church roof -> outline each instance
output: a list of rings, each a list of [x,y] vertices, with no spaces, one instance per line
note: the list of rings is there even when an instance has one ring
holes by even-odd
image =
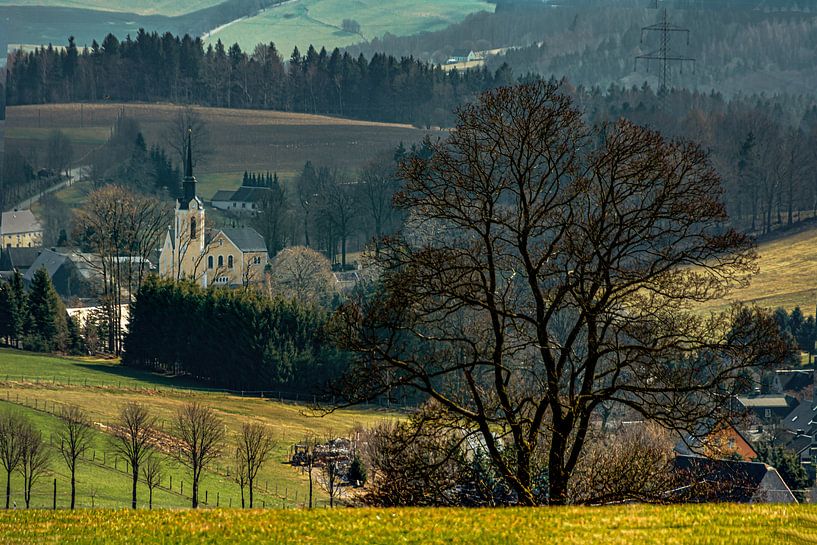
[[[251,228],[225,228],[220,231],[228,238],[243,252],[266,252],[267,248],[263,237],[255,230]]]

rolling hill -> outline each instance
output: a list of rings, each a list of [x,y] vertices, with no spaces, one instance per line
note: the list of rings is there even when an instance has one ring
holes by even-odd
[[[130,482],[123,459],[115,459],[111,445],[110,425],[114,423],[120,407],[128,401],[143,403],[158,417],[161,431],[169,432],[175,411],[185,403],[194,400],[211,406],[225,422],[229,438],[234,438],[244,422],[260,422],[270,427],[276,444],[273,457],[259,474],[257,493],[259,505],[282,507],[302,505],[305,500],[308,483],[307,477],[287,463],[292,445],[311,434],[319,438],[348,435],[355,426],[367,424],[385,418],[397,418],[397,414],[374,409],[344,410],[322,417],[304,404],[263,398],[252,398],[202,389],[194,383],[130,369],[109,361],[65,359],[4,349],[0,349],[0,411],[15,410],[29,417],[53,447],[57,434],[59,409],[68,404],[82,407],[95,423],[93,446],[79,464],[77,501],[81,507],[129,507]],[[201,490],[208,507],[240,505],[239,489],[229,477],[231,457],[225,456],[206,474]],[[174,508],[189,506],[190,479],[187,471],[165,455],[168,473],[154,498],[155,507]],[[52,507],[53,479],[57,481],[57,507],[65,507],[69,494],[69,475],[62,460],[54,456],[52,463],[53,474],[34,486],[33,507]],[[20,506],[24,505],[20,477],[15,474],[12,480],[12,499]],[[140,482],[139,490],[140,502],[147,501],[147,491]],[[318,489],[317,496],[322,507],[324,494]]]

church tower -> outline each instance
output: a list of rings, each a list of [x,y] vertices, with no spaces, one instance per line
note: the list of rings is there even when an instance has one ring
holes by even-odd
[[[192,129],[188,134],[187,149],[183,183],[182,196],[176,200],[174,225],[171,233],[169,233],[160,260],[160,273],[164,276],[173,277],[177,279],[192,279],[206,286],[206,270],[204,261],[205,245],[205,210],[204,205],[197,195],[197,182],[193,173],[192,152]],[[172,255],[172,262],[166,259]]]

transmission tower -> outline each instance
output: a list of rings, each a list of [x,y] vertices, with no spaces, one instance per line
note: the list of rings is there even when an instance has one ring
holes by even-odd
[[[668,90],[671,66],[674,62],[680,64],[682,71],[684,62],[694,63],[696,59],[675,54],[672,50],[672,35],[677,34],[686,34],[686,45],[689,46],[690,40],[690,30],[673,25],[670,21],[666,8],[662,8],[656,24],[641,28],[641,41],[643,45],[645,36],[654,33],[658,33],[660,40],[659,49],[644,55],[637,56],[635,60],[637,69],[638,61],[644,61],[649,65],[653,61],[657,61],[659,66],[659,94],[665,94]],[[654,4],[654,8],[658,8],[657,0]]]

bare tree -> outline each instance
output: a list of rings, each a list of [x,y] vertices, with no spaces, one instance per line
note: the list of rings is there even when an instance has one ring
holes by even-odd
[[[370,222],[375,245],[375,250],[378,254],[382,237],[392,232],[396,223],[397,212],[393,205],[393,197],[400,187],[400,182],[391,157],[381,156],[367,164],[361,172],[358,187],[360,208]]]
[[[245,491],[248,482],[247,465],[246,458],[240,446],[235,448],[232,470],[232,477],[234,482],[239,485],[241,494],[241,505],[242,509],[245,508]]]
[[[322,489],[326,492],[329,497],[330,504],[330,508],[334,508],[336,501],[342,496],[343,490],[343,474],[340,462],[336,459],[326,460],[326,463],[321,467],[318,481]]]
[[[153,496],[154,489],[160,485],[165,476],[164,464],[160,455],[155,452],[151,452],[144,461],[142,467],[142,475],[143,481],[148,488],[149,492],[149,509],[152,510]]]
[[[21,458],[18,470],[23,479],[24,493],[24,498],[27,510],[30,507],[33,487],[36,482],[42,477],[49,472],[51,458],[49,449],[43,438],[42,433],[34,428],[29,422],[22,428],[21,439]]]
[[[6,509],[10,507],[11,487],[11,475],[14,470],[18,468],[22,460],[24,445],[23,431],[27,423],[24,417],[18,413],[14,412],[3,412],[0,416],[0,462],[6,472]]]
[[[167,147],[177,155],[179,161],[178,165],[183,165],[187,156],[188,134],[190,134],[193,147],[196,151],[194,163],[194,167],[205,161],[211,147],[210,142],[210,131],[207,123],[196,109],[191,106],[183,106],[178,109],[165,128],[163,136]]]
[[[139,478],[141,464],[147,460],[151,453],[151,447],[156,435],[156,417],[152,415],[146,406],[135,402],[129,402],[120,409],[119,417],[114,429],[113,449],[124,458],[129,465],[132,477],[132,508],[137,509],[137,485]]]
[[[59,450],[68,467],[71,474],[71,509],[75,509],[76,485],[76,471],[79,459],[90,447],[93,434],[90,420],[81,408],[74,406],[63,406],[60,413],[61,424],[58,431]]]
[[[322,303],[329,299],[335,291],[335,283],[330,264],[326,258],[314,250],[303,247],[291,247],[283,250],[274,258],[271,264],[270,289],[273,295],[281,295],[305,304]]]
[[[246,481],[249,491],[249,507],[253,508],[254,483],[259,471],[268,461],[275,446],[269,429],[259,423],[245,423],[242,427],[242,431],[239,438],[238,453],[243,459],[243,463],[246,473]],[[242,507],[243,505],[243,488],[242,490]]]
[[[199,503],[198,498],[199,484],[203,470],[209,466],[215,459],[221,455],[225,434],[225,430],[223,422],[210,407],[196,402],[184,404],[177,412],[174,423],[176,435],[181,443],[181,447],[178,452],[179,461],[192,470],[192,507],[197,508]]]
[[[350,401],[372,397],[399,386],[417,389],[439,404],[438,420],[479,435],[489,460],[523,505],[567,503],[569,483],[584,448],[598,405],[610,400],[669,429],[695,435],[703,418],[726,418],[725,401],[742,387],[746,371],[772,365],[787,349],[771,316],[758,310],[738,309],[705,318],[691,310],[692,304],[716,299],[748,281],[755,259],[750,238],[723,227],[729,221],[720,197],[720,180],[703,150],[691,143],[665,140],[660,134],[624,121],[591,128],[557,85],[538,82],[490,91],[457,113],[457,126],[446,141],[435,144],[431,158],[414,157],[401,171],[407,185],[396,202],[412,216],[413,227],[385,243],[378,260],[383,272],[375,294],[354,297],[338,311],[337,339],[360,356],[345,381]],[[538,487],[546,469],[548,487]]]
[[[108,315],[109,327],[108,349],[114,353],[120,353],[122,342],[122,307],[130,303],[146,277],[148,260],[157,246],[170,218],[170,212],[166,205],[156,198],[134,193],[118,186],[107,186],[90,194],[82,209],[76,213],[74,235],[79,242],[92,250],[94,255],[79,254],[101,277],[101,297]]]
[[[47,143],[46,158],[48,168],[54,171],[60,176],[64,174],[68,176],[74,153],[71,141],[61,130],[55,130],[50,135]]]

